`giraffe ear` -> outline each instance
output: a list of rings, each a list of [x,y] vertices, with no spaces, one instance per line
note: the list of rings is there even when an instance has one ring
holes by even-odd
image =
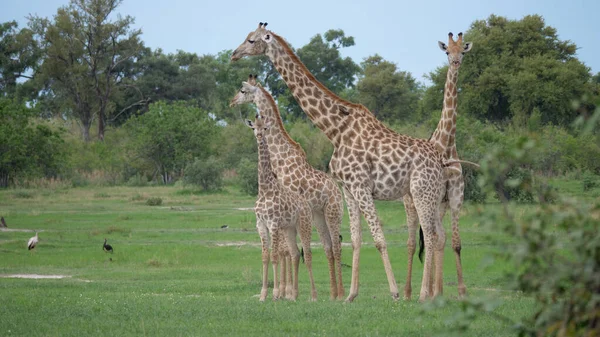
[[[471,50],[473,43],[471,42],[466,42],[464,48],[463,53],[465,53]]]
[[[254,123],[250,120],[246,119],[245,122],[246,126],[250,127],[250,128],[254,129]]]
[[[263,41],[267,42],[265,43],[270,43],[273,39],[272,35],[268,30],[265,35],[262,36]]]
[[[447,48],[446,44],[440,41],[438,41],[438,45],[441,50],[445,52],[447,51]]]

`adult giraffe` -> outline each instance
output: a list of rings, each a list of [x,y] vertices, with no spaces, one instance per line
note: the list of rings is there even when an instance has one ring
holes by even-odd
[[[360,212],[364,215],[383,262],[391,294],[394,299],[400,298],[389,258],[384,235],[373,200],[400,200],[404,195],[411,194],[425,237],[425,256],[424,271],[420,300],[424,300],[441,291],[443,253],[445,236],[439,215],[445,173],[442,154],[428,141],[398,134],[381,123],[366,107],[343,100],[317,81],[286,43],[283,38],[266,29],[266,24],[260,23],[257,29],[249,33],[245,40],[232,54],[232,61],[251,55],[267,55],[283,78],[296,100],[315,125],[321,129],[333,144],[334,150],[329,167],[333,176],[342,182],[344,194],[349,209],[353,254],[351,289],[346,301],[353,301],[358,294],[359,261],[361,241]],[[431,295],[430,288],[434,251],[436,262],[435,292]]]
[[[458,71],[461,65],[464,54],[470,51],[473,43],[463,43],[462,32],[458,35],[457,41],[453,41],[453,33],[448,33],[448,44],[438,41],[439,48],[447,54],[449,64],[445,83],[443,107],[440,120],[435,131],[429,139],[444,156],[445,158],[454,162],[448,166],[446,188],[446,194],[442,202],[440,210],[440,218],[443,218],[449,206],[451,212],[452,234],[452,247],[455,257],[459,298],[467,295],[463,277],[461,259],[461,242],[459,232],[459,218],[464,198],[464,179],[462,173],[462,169],[457,152],[455,140],[457,113],[457,87]],[[415,239],[418,222],[415,209],[410,196],[404,196],[404,202],[407,214],[408,238],[407,244],[408,254],[408,269],[404,292],[404,299],[411,299],[411,286],[412,266],[416,243]]]

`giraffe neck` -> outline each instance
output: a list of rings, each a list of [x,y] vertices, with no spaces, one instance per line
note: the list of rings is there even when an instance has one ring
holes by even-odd
[[[324,132],[324,133],[335,146],[341,142],[341,135],[340,128],[341,120],[347,117],[348,111],[353,107],[363,106],[345,101],[340,98],[328,89],[314,77],[282,38],[273,33],[274,40],[269,44],[266,53],[286,83],[292,94],[303,110],[315,125]]]
[[[300,145],[291,138],[285,129],[282,119],[276,104],[272,96],[263,87],[258,87],[260,93],[255,96],[254,101],[261,116],[271,119],[274,123],[265,133],[265,139],[268,146],[271,158],[271,162],[273,166],[273,170],[277,172],[277,159],[290,156],[306,158],[306,154]]]
[[[455,138],[457,114],[457,89],[458,67],[449,66],[444,91],[444,102],[440,120],[437,127],[432,136],[431,140],[439,151],[444,154],[449,158],[455,158],[456,149],[455,144]]]
[[[275,182],[276,182],[276,178],[271,166],[271,163],[268,146],[263,136],[262,140],[257,140],[258,146],[258,153],[259,157],[258,168],[258,178],[259,192],[268,188]]]

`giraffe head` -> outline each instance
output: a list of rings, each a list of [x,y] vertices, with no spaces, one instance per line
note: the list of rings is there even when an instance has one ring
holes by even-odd
[[[448,56],[449,65],[456,68],[460,67],[462,60],[463,56],[466,52],[470,51],[472,47],[472,43],[468,42],[463,44],[462,32],[458,34],[458,38],[456,42],[453,39],[453,34],[450,32],[448,35],[448,45],[438,40],[438,44],[441,50],[445,52]]]
[[[230,107],[236,106],[241,104],[253,102],[256,96],[259,92],[258,88],[259,84],[256,83],[257,75],[250,74],[248,80],[249,81],[242,82],[242,86],[238,92],[233,98],[230,102]]]
[[[269,43],[273,40],[273,36],[271,32],[266,29],[267,23],[260,22],[258,27],[255,31],[250,32],[244,41],[233,53],[231,57],[231,61],[236,61],[241,58],[245,56],[259,55],[264,54],[266,50]]]
[[[257,114],[254,122],[250,120],[246,119],[245,124],[252,129],[253,129],[254,133],[255,136],[258,142],[261,142],[263,138],[264,134],[265,131],[269,129],[272,125],[272,120],[267,117],[261,117],[261,116]]]

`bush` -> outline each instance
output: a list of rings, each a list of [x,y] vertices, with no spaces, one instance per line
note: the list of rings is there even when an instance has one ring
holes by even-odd
[[[162,205],[162,198],[158,197],[151,197],[146,200],[146,205],[153,206],[158,206]]]
[[[582,181],[582,187],[584,192],[591,190],[595,188],[599,185],[598,182],[598,176],[588,171],[587,171],[583,174]]]
[[[223,185],[223,181],[222,174],[224,170],[223,166],[215,157],[211,157],[204,160],[197,159],[192,163],[186,166],[183,180],[184,184],[200,186],[204,191],[216,191],[221,189]]]
[[[238,179],[242,191],[250,195],[256,196],[258,193],[258,168],[257,157],[254,161],[246,158],[243,158],[240,162],[237,169]]]

